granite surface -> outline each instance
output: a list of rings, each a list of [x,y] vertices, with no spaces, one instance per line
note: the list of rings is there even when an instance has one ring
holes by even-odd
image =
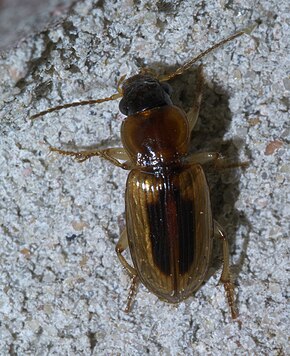
[[[57,21],[48,21],[54,12],[28,19],[36,25],[19,41],[5,42],[0,60],[0,349],[0,355],[252,355],[289,355],[289,316],[286,303],[289,284],[289,159],[289,121],[290,65],[289,40],[290,10],[288,1],[263,0],[203,2],[181,1],[86,1],[53,3],[61,14]],[[208,171],[214,217],[224,226],[230,239],[232,268],[237,294],[237,302],[240,314],[238,321],[231,320],[222,286],[218,285],[221,267],[217,256],[208,279],[195,296],[177,305],[165,304],[141,285],[132,312],[128,315],[123,312],[130,282],[116,256],[114,248],[124,224],[124,192],[127,173],[98,158],[79,164],[68,158],[49,153],[48,145],[69,149],[89,147],[120,146],[120,127],[123,117],[118,110],[118,101],[68,109],[53,113],[32,122],[30,116],[49,107],[78,100],[106,97],[116,93],[118,80],[125,74],[129,77],[147,66],[160,74],[170,72],[190,58],[225,37],[253,24],[258,25],[250,35],[244,35],[203,58],[206,85],[199,120],[193,134],[192,151],[218,151],[231,159],[251,162],[246,170]],[[194,97],[196,65],[190,71],[172,81],[175,103],[188,111]],[[4,39],[7,34],[2,31],[0,38]]]

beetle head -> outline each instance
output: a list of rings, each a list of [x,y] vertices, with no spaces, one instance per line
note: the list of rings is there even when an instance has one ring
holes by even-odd
[[[123,97],[120,102],[119,107],[120,111],[125,115],[133,115],[139,112],[167,105],[172,105],[170,97],[172,90],[169,84],[160,82],[151,76],[139,74],[132,77],[125,81],[122,87],[123,93]]]

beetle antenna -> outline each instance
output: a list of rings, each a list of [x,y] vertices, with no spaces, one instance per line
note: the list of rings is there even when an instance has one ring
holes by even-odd
[[[72,107],[89,105],[106,102],[106,101],[110,101],[115,100],[123,96],[121,92],[118,93],[114,94],[109,97],[104,98],[100,99],[94,99],[81,101],[69,103],[50,108],[46,110],[40,112],[36,114],[31,116],[30,119],[33,120],[37,118],[45,115],[49,113],[63,109]]]
[[[251,33],[256,27],[256,25],[253,25],[242,30],[226,38],[215,44],[211,47],[202,52],[198,55],[190,60],[180,67],[174,72],[160,77],[158,80],[162,82],[167,81],[177,76],[182,74],[187,70],[196,62],[217,48],[218,48],[231,41],[236,38],[245,34],[251,34]]]

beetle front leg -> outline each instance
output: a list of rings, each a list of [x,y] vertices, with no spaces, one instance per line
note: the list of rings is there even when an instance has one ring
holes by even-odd
[[[137,293],[137,289],[140,282],[136,269],[129,264],[122,254],[128,247],[128,244],[127,233],[125,229],[121,234],[120,238],[116,246],[116,252],[119,259],[122,265],[127,272],[129,276],[131,279],[131,284],[127,300],[127,304],[125,310],[126,314],[127,313],[131,310],[134,299]]]
[[[203,66],[201,65],[198,67],[196,83],[196,93],[193,105],[189,112],[187,113],[187,117],[189,125],[189,129],[191,133],[198,119],[199,115],[200,107],[201,103],[204,84]]]
[[[220,282],[223,283],[227,298],[228,303],[231,311],[232,319],[236,319],[238,317],[238,313],[236,309],[235,303],[234,290],[234,285],[231,280],[229,260],[229,247],[228,240],[227,238],[224,230],[218,222],[214,221],[214,236],[217,238],[222,241],[223,247],[223,268],[222,273],[220,278]]]
[[[127,170],[132,169],[132,165],[127,154],[123,148],[111,148],[100,150],[88,150],[79,152],[62,150],[54,147],[50,147],[50,151],[58,153],[62,155],[74,157],[77,162],[81,163],[92,157],[98,156],[103,158],[109,161],[116,166]],[[127,162],[122,163],[118,160],[124,160]]]

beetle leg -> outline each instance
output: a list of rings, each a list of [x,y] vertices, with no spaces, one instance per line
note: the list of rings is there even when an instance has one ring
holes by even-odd
[[[190,132],[192,131],[196,123],[199,116],[200,107],[204,85],[204,82],[203,67],[201,64],[198,68],[197,72],[196,87],[196,94],[193,105],[189,112],[188,111],[187,116],[189,124],[189,128]]]
[[[126,74],[122,76],[121,77],[118,82],[117,84],[117,88],[118,94],[119,92],[122,96],[123,94],[122,85],[125,80],[126,76]]]
[[[214,167],[217,169],[238,168],[238,167],[245,168],[249,165],[249,162],[231,162],[227,159],[223,157],[220,153],[216,152],[203,152],[199,153],[196,153],[192,154],[185,158],[185,163],[192,164],[201,164],[201,165],[209,163],[213,163]]]
[[[124,229],[117,244],[115,249],[118,257],[121,263],[131,278],[135,276],[137,276],[137,272],[134,267],[131,266],[127,261],[122,254],[128,247],[128,242],[126,229],[125,231]]]
[[[218,152],[202,152],[200,153],[196,153],[192,154],[185,158],[185,163],[192,164],[199,164],[201,165],[212,162],[215,162],[222,157],[221,156]]]
[[[127,313],[131,310],[132,304],[136,295],[138,286],[139,282],[140,283],[138,275],[136,269],[130,265],[122,254],[128,247],[128,242],[126,229],[125,231],[124,229],[117,244],[115,249],[118,257],[123,267],[124,267],[128,274],[131,279],[131,284],[127,300],[125,311]]]
[[[58,153],[62,155],[74,157],[76,161],[80,163],[92,157],[97,156],[104,158],[112,163],[116,166],[127,170],[131,169],[133,165],[132,165],[127,154],[123,148],[111,148],[100,150],[88,150],[79,152],[62,150],[54,147],[50,147],[50,151]],[[122,163],[118,160],[126,160],[126,162]]]
[[[249,161],[239,162],[233,162],[229,160],[231,159],[225,158],[220,155],[213,163],[214,164],[214,168],[218,169],[222,169],[241,168],[247,168],[249,165]]]
[[[127,299],[127,303],[124,311],[127,313],[128,313],[131,311],[133,302],[134,302],[135,297],[137,293],[137,289],[140,282],[139,277],[136,275],[131,278],[131,283],[128,296]]]
[[[227,238],[224,230],[218,222],[214,221],[214,236],[220,240],[222,241],[223,247],[223,268],[222,273],[220,278],[220,282],[223,283],[227,298],[228,303],[231,311],[232,318],[235,319],[238,317],[238,313],[235,306],[234,289],[234,285],[231,280],[229,260],[229,247],[228,240]]]

